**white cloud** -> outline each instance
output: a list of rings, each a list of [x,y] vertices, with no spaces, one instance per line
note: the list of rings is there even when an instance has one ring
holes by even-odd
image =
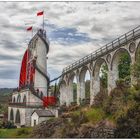
[[[120,35],[137,26],[140,22],[140,11],[139,13],[140,2],[0,2],[0,51],[0,67],[4,67],[6,69],[0,69],[1,74],[7,73],[6,68],[12,71],[11,76],[9,76],[13,78],[4,80],[0,74],[0,87],[8,87],[12,85],[14,87],[18,86],[18,80],[21,60],[28,43],[27,40],[31,39],[31,33],[27,33],[26,30],[27,25],[24,24],[28,22],[32,23],[33,22],[36,29],[42,21],[42,17],[36,17],[36,12],[43,10],[45,11],[45,22],[48,23],[47,28],[48,35],[54,31],[58,31],[59,32],[61,28],[68,29],[66,28],[76,29],[75,36],[81,35],[86,38],[87,37],[91,39],[90,41],[81,41],[79,44],[71,41],[69,45],[65,43],[70,41],[69,35],[74,38],[73,31],[65,34],[65,38],[61,37],[55,38],[53,36],[49,36],[51,42],[48,63],[48,70],[51,74],[52,78],[60,74],[63,68],[67,65],[73,62],[90,53],[103,45],[116,38]],[[12,80],[13,81],[14,75],[16,80],[11,84]],[[49,26],[53,24],[56,28]],[[64,42],[64,44],[61,43]]]

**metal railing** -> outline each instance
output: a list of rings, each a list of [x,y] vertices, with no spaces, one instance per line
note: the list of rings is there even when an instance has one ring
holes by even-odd
[[[50,78],[50,74],[45,70],[47,69],[43,68],[36,60],[36,63],[39,68],[44,74],[48,76],[49,80]]]
[[[9,102],[9,106],[23,107],[27,107],[36,108],[43,108],[43,105],[39,104],[36,104],[39,102],[35,102],[31,104],[31,102],[27,102],[19,103],[15,102],[17,103]]]
[[[140,36],[140,24],[139,26],[128,32],[122,35],[118,38],[109,43],[102,47],[96,50],[95,52],[91,53],[88,55],[75,62],[71,64],[65,68],[63,70],[62,74],[65,74],[74,69],[78,68],[83,65],[89,63],[89,62],[94,60],[98,57],[110,51],[114,50],[114,49],[119,47],[125,43],[129,42],[130,40],[135,38],[139,36]]]
[[[47,36],[46,35],[46,31],[41,29],[39,29],[37,33],[38,34],[45,40],[46,40],[47,44],[50,45],[50,42]]]

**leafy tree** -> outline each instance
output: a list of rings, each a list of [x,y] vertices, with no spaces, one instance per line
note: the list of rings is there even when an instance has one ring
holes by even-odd
[[[118,69],[119,73],[119,78],[124,79],[128,78],[130,81],[130,65],[131,61],[129,55],[127,53],[123,53],[120,58],[119,61]]]
[[[101,85],[103,88],[107,88],[107,83],[108,85],[107,81],[108,82],[107,78],[108,80],[108,74],[107,76],[108,70],[106,63],[105,65],[104,63],[101,67],[101,74],[100,79]]]
[[[140,50],[136,56],[136,61],[131,67],[131,72],[134,78],[136,79],[137,83],[138,84],[140,80]]]
[[[90,98],[90,80],[86,80],[85,85],[85,96],[86,98]]]
[[[73,96],[74,102],[77,102],[77,84],[75,83],[73,83]]]

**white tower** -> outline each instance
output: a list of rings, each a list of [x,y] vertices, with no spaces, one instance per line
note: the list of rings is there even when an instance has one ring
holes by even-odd
[[[46,32],[40,29],[36,35],[33,39],[33,40],[32,39],[29,46],[31,53],[32,57],[31,62],[33,59],[33,65],[35,68],[34,81],[33,79],[34,83],[34,89],[36,90],[40,90],[38,91],[43,93],[43,96],[47,96],[47,91],[49,84],[49,74],[47,72],[47,54],[49,50],[49,42],[46,37]],[[35,44],[32,44],[32,40],[34,43]]]

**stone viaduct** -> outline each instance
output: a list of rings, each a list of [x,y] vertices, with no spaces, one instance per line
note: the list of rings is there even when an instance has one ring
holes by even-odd
[[[60,90],[60,103],[61,105],[65,104],[68,106],[74,101],[73,90],[73,83],[74,77],[76,77],[77,83],[77,89],[76,102],[79,106],[81,102],[81,100],[86,98],[85,95],[85,75],[87,70],[89,71],[90,75],[90,99],[89,104],[92,105],[94,100],[94,96],[100,91],[100,81],[99,74],[101,66],[104,62],[107,65],[108,69],[108,83],[107,87],[108,95],[112,89],[116,87],[116,81],[119,77],[118,72],[119,57],[125,52],[129,55],[132,65],[136,61],[136,57],[138,52],[138,49],[140,49],[140,26],[139,26],[134,29],[128,32],[116,39],[111,42],[111,43],[107,44],[94,52],[90,54],[75,62],[63,69],[62,75],[59,82]],[[134,79],[131,75],[131,83],[132,81],[133,83]]]

